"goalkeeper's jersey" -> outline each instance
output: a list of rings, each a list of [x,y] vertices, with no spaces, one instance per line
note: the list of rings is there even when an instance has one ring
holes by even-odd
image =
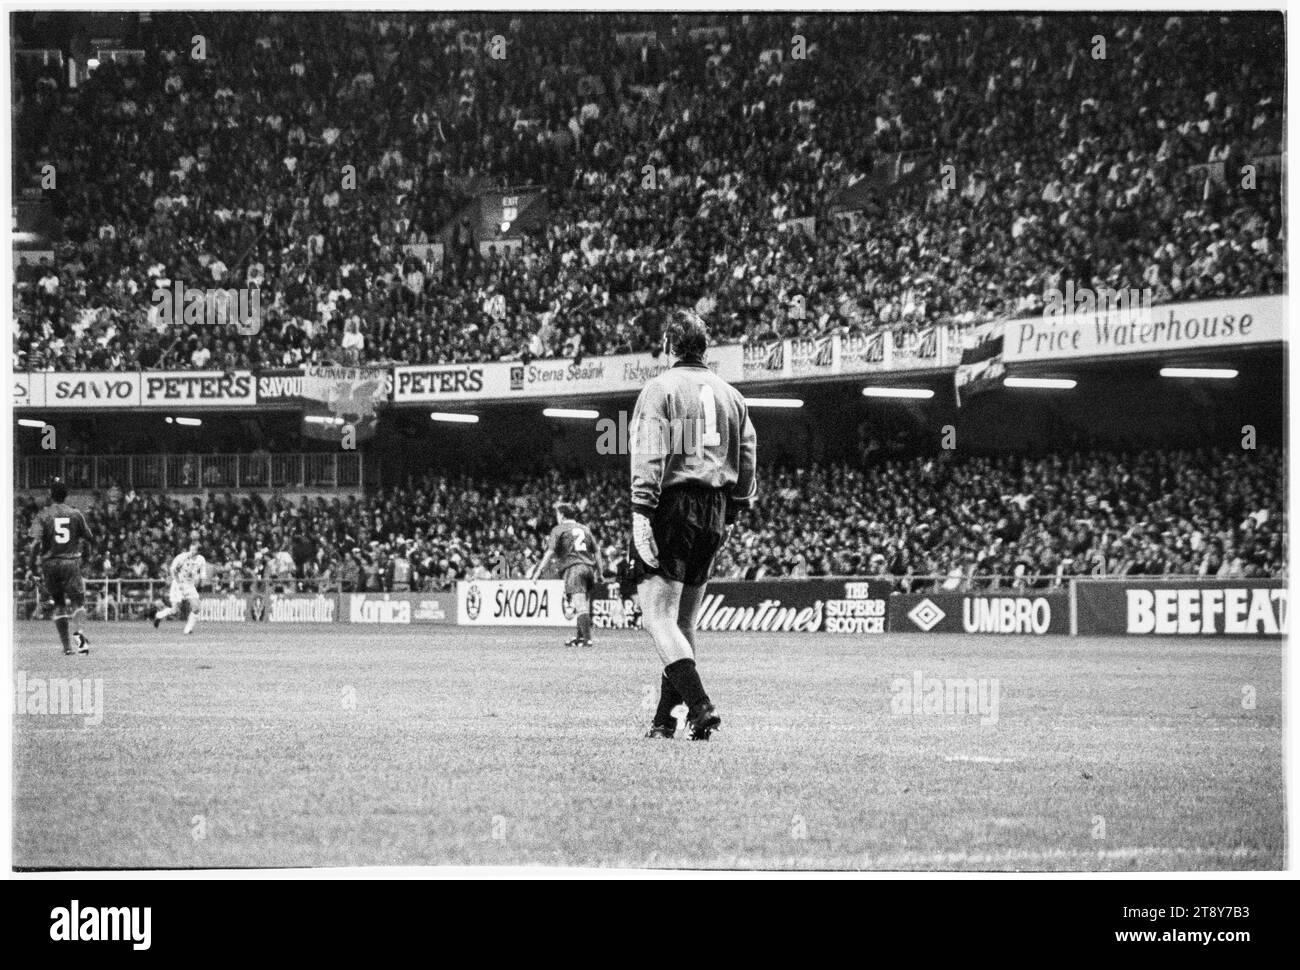
[[[749,508],[756,494],[756,437],[743,395],[706,366],[701,359],[687,357],[650,380],[641,391],[634,410],[631,447],[632,507],[647,514],[657,508],[662,492],[676,485],[694,485],[725,490],[730,504]]]

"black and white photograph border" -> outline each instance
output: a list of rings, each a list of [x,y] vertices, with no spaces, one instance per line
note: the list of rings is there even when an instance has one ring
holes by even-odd
[[[13,333],[5,434],[11,521],[2,819],[7,875],[204,877],[889,878],[1278,878],[1293,870],[1297,728],[1286,716],[1292,454],[1286,190],[1292,28],[1287,7],[1095,3],[1085,10],[1002,7],[582,10],[541,4],[466,12],[431,3],[390,8],[31,4],[6,6],[10,277],[0,291]]]

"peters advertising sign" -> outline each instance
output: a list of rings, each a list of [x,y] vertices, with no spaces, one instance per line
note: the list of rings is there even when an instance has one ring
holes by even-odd
[[[1283,579],[1219,579],[1174,581],[1105,579],[1077,583],[1078,634],[1153,636],[1185,635],[1192,636],[1284,636],[1287,632],[1287,591]]]
[[[1068,634],[1069,630],[1069,598],[1065,591],[1017,591],[1008,590],[971,593],[945,591],[894,595],[889,601],[889,631],[894,632],[935,632],[977,634],[1024,635]]]
[[[399,366],[394,368],[393,391],[393,403],[427,403],[498,398],[507,396],[508,376],[500,364],[475,363],[477,364]]]

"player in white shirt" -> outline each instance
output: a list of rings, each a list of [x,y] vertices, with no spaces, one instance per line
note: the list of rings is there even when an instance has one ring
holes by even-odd
[[[173,560],[169,569],[169,575],[172,581],[170,592],[170,606],[157,610],[152,617],[156,629],[162,620],[176,613],[180,614],[185,621],[184,634],[191,634],[197,621],[200,603],[197,585],[202,580],[207,564],[205,558],[199,553],[200,543],[198,537],[192,537],[187,550],[181,552]]]

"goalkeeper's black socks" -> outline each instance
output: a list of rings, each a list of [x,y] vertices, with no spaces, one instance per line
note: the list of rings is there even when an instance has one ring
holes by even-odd
[[[67,617],[60,617],[55,619],[55,625],[61,641],[64,652],[70,652],[71,648],[71,644],[69,628],[69,621]]]
[[[667,726],[675,726],[676,722],[672,714],[673,709],[683,702],[681,696],[665,674],[661,678],[661,690],[657,709],[653,721],[654,725]]]
[[[693,658],[684,658],[666,666],[664,672],[665,676],[692,712],[710,702],[702,684]]]
[[[590,640],[592,627],[591,618],[589,613],[580,613],[577,617],[577,636],[583,640]]]

